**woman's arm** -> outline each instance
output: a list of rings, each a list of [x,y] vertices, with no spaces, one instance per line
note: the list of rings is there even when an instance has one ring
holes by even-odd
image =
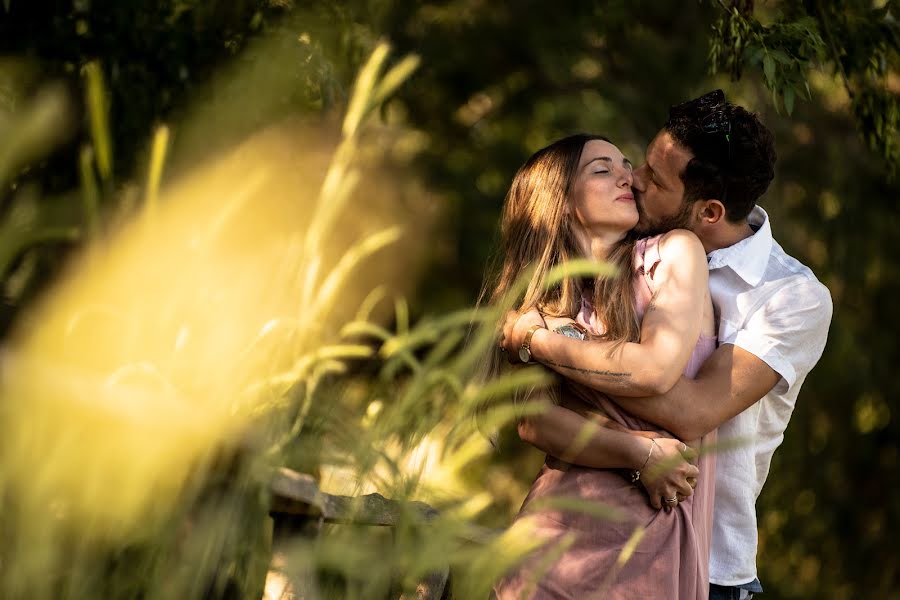
[[[688,480],[697,478],[699,473],[697,467],[687,461],[682,453],[683,445],[680,441],[667,438],[655,438],[652,442],[645,432],[627,432],[623,429],[617,430],[598,424],[609,420],[601,415],[593,415],[591,420],[575,411],[554,404],[548,401],[542,413],[519,419],[518,432],[522,440],[553,456],[570,463],[593,468],[621,468],[641,471],[641,482],[647,491],[650,503],[660,509],[662,497],[674,497],[677,492],[685,497],[692,495],[693,489]]]
[[[657,286],[642,322],[640,343],[626,343],[612,354],[613,342],[591,341],[584,342],[556,334],[546,329],[537,329],[531,337],[531,354],[533,359],[548,366],[568,379],[600,391],[621,396],[645,396],[665,393],[677,382],[692,352],[701,329],[704,307],[708,302],[708,272],[705,252],[698,238],[687,230],[672,230],[659,241],[661,260],[652,276]],[[504,325],[504,347],[515,358],[531,324],[543,322],[527,312],[521,319]]]

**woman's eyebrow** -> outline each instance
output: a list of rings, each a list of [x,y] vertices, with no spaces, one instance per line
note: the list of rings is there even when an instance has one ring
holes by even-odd
[[[585,168],[590,165],[594,162],[599,161],[607,162],[611,164],[615,161],[610,157],[605,156],[601,156],[590,159],[585,165]],[[627,166],[629,169],[633,170],[633,165],[629,159],[623,157],[623,165]]]
[[[603,156],[599,156],[601,157],[596,157],[591,159],[586,163],[585,164],[583,168],[587,168],[588,167],[593,163],[599,161],[607,162],[608,163],[612,164],[613,160],[609,157]]]

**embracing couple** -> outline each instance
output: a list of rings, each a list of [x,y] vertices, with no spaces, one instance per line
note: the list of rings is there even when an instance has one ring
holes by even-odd
[[[495,593],[502,598],[745,598],[762,591],[756,570],[757,533],[755,503],[765,481],[773,453],[782,441],[801,384],[823,352],[832,311],[830,294],[807,267],[785,253],[772,236],[768,215],[757,203],[774,177],[775,150],[772,134],[753,113],[729,103],[719,90],[672,108],[666,124],[647,148],[644,164],[636,169],[608,139],[593,135],[571,135],[535,153],[517,173],[505,200],[501,225],[503,264],[495,279],[492,299],[500,300],[522,271],[534,269],[522,303],[504,318],[499,348],[511,362],[536,362],[558,373],[558,384],[529,397],[546,404],[540,414],[520,419],[519,436],[548,454],[517,519],[549,542],[495,586]],[[608,277],[568,278],[548,287],[545,283],[552,267],[584,257],[615,264],[618,274]],[[546,500],[563,496],[601,503],[619,516],[613,520]]]

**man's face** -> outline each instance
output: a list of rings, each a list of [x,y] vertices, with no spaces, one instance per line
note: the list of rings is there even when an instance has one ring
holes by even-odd
[[[686,149],[677,143],[669,133],[663,129],[647,147],[645,163],[634,171],[633,191],[639,214],[639,221],[635,231],[643,235],[652,235],[665,232],[675,228],[691,228],[691,204],[684,202],[684,186],[680,176],[693,155]]]

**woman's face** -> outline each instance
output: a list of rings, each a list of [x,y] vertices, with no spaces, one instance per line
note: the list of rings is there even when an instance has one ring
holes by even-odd
[[[575,220],[587,235],[602,235],[607,238],[612,234],[622,236],[636,225],[639,217],[632,191],[632,164],[614,144],[601,140],[589,140],[584,146],[573,184],[573,190],[570,208],[573,212]]]

